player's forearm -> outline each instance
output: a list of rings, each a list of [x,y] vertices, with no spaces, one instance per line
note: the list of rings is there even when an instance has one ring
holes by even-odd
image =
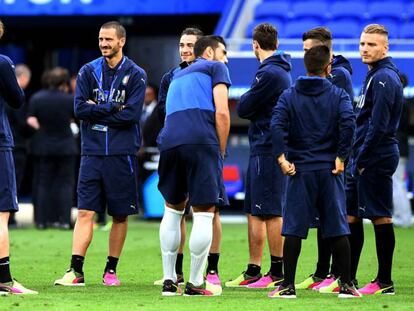
[[[224,156],[226,149],[230,128],[230,119],[229,110],[225,111],[216,112],[216,130],[219,141],[220,149],[221,154]]]
[[[114,111],[115,106],[111,103],[103,104],[92,104],[91,102],[82,100],[76,100],[74,112],[76,117],[83,120],[94,121],[99,121],[99,119],[111,115]]]

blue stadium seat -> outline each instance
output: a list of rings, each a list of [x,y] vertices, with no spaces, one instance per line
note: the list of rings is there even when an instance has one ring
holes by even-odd
[[[244,43],[240,45],[239,50],[242,51],[250,51],[254,50],[252,48],[252,44],[251,42],[249,43]]]
[[[326,25],[331,31],[334,39],[341,38],[339,39],[357,38],[360,36],[361,30],[359,23],[355,22],[347,21],[349,22],[339,21],[334,21],[332,22],[331,22]]]
[[[352,21],[361,23],[365,18],[367,7],[366,3],[359,1],[340,1],[334,3],[331,7],[330,11],[332,20],[335,21],[343,21],[345,22]]]
[[[405,11],[405,15],[408,20],[410,21],[414,21],[414,2],[413,2],[411,3],[407,6],[407,7]]]
[[[255,19],[272,19],[276,18],[282,20],[283,20],[287,19],[290,11],[290,5],[288,1],[267,1],[269,2],[264,2],[257,5],[255,9]]]
[[[369,11],[368,9],[369,16],[372,20],[383,19],[387,19],[392,20],[395,22],[400,22],[402,19],[405,12],[405,6],[402,2],[396,1],[385,1],[383,2],[374,2],[369,5]]]
[[[283,30],[283,26],[284,24],[281,20],[275,19],[265,19],[263,20],[255,20],[250,23],[247,27],[245,32],[245,36],[248,38],[251,38],[253,33],[254,28],[259,24],[265,22],[269,23],[276,27],[276,28],[279,34]]]
[[[414,22],[410,22],[402,25],[400,28],[399,38],[406,39],[414,39]]]
[[[328,6],[327,2],[323,1],[315,1],[311,3],[305,1],[301,1],[293,4],[292,9],[293,18],[297,20],[305,18],[310,18],[317,19],[320,23],[324,23],[328,15]]]
[[[285,38],[302,38],[303,33],[308,30],[310,29],[321,25],[317,20],[311,19],[303,19],[305,20],[297,21],[292,21],[285,24],[285,28],[283,33],[280,34],[280,37]]]

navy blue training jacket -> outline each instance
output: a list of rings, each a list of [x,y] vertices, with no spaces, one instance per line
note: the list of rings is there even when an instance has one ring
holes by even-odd
[[[249,131],[250,155],[267,154],[272,154],[272,146],[270,126],[272,111],[283,91],[290,87],[292,83],[290,72],[291,68],[290,55],[277,52],[264,60],[259,67],[254,80],[249,91],[242,95],[237,108],[238,115],[242,118],[251,120]]]
[[[161,80],[158,95],[158,103],[156,107],[158,116],[161,122],[164,123],[166,115],[166,103],[167,95],[169,88],[170,85],[173,79],[175,74],[179,72],[181,70],[189,66],[190,64],[186,62],[181,62],[180,65],[172,69],[164,74]]]
[[[372,69],[368,73],[365,79],[360,100],[356,107],[357,117],[356,123],[357,127],[353,148],[353,172],[356,173],[356,169],[366,168],[368,164],[373,164],[382,157],[398,153],[398,142],[396,135],[399,123],[403,102],[403,88],[399,76],[399,72],[389,56],[374,64]]]
[[[345,90],[349,96],[352,102],[354,98],[354,94],[352,82],[351,78],[352,72],[352,68],[350,63],[347,59],[340,55],[336,55],[333,57],[331,74],[328,76],[328,80],[334,85]]]
[[[14,146],[12,131],[11,131],[6,112],[5,107],[6,104],[13,108],[18,109],[24,104],[25,98],[24,94],[22,90],[19,86],[16,79],[13,62],[6,56],[0,54],[0,151],[12,150]]]
[[[283,153],[287,154],[287,159],[295,164],[297,171],[308,171],[334,168],[334,163],[337,156],[343,159],[347,157],[350,151],[355,127],[355,117],[352,104],[346,91],[333,85],[326,79],[318,77],[299,77],[295,85],[285,91],[280,97],[273,111],[271,123],[272,137],[275,155],[279,156]],[[286,130],[288,135],[286,142]]]
[[[74,105],[75,116],[81,120],[81,139],[82,155],[117,155],[134,154],[138,151],[141,142],[139,122],[142,110],[147,80],[145,71],[124,55],[119,65],[112,83],[112,89],[104,89],[103,75],[105,59],[101,57],[83,66],[78,74]],[[87,104],[88,100],[95,101],[97,105]],[[125,106],[122,110],[118,110],[121,106]]]

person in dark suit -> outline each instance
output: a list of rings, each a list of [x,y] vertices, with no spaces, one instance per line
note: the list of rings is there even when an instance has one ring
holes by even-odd
[[[32,143],[32,152],[35,157],[35,178],[37,182],[36,192],[37,204],[35,211],[36,227],[43,229],[53,224],[65,229],[70,229],[70,215],[72,204],[72,198],[74,173],[75,157],[78,152],[76,141],[70,127],[71,121],[74,117],[73,108],[73,96],[68,94],[68,87],[69,75],[66,69],[57,67],[48,72],[47,88],[41,90],[33,95],[29,103],[28,124],[36,130]]]

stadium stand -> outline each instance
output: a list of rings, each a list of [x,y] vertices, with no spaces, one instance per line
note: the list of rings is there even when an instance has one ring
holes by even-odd
[[[327,0],[309,1],[300,0],[296,1],[263,0],[257,4],[254,13],[253,18],[247,25],[245,32],[245,38],[251,38],[254,27],[261,22],[267,21],[278,27],[281,38],[300,38],[302,33],[307,29],[319,25],[328,25],[333,28],[332,30],[336,38],[350,39],[359,37],[361,28],[368,23],[380,23],[385,25],[389,29],[390,39],[403,38],[413,38],[412,22],[414,21],[414,2],[410,1],[355,1],[353,0],[332,2]]]

